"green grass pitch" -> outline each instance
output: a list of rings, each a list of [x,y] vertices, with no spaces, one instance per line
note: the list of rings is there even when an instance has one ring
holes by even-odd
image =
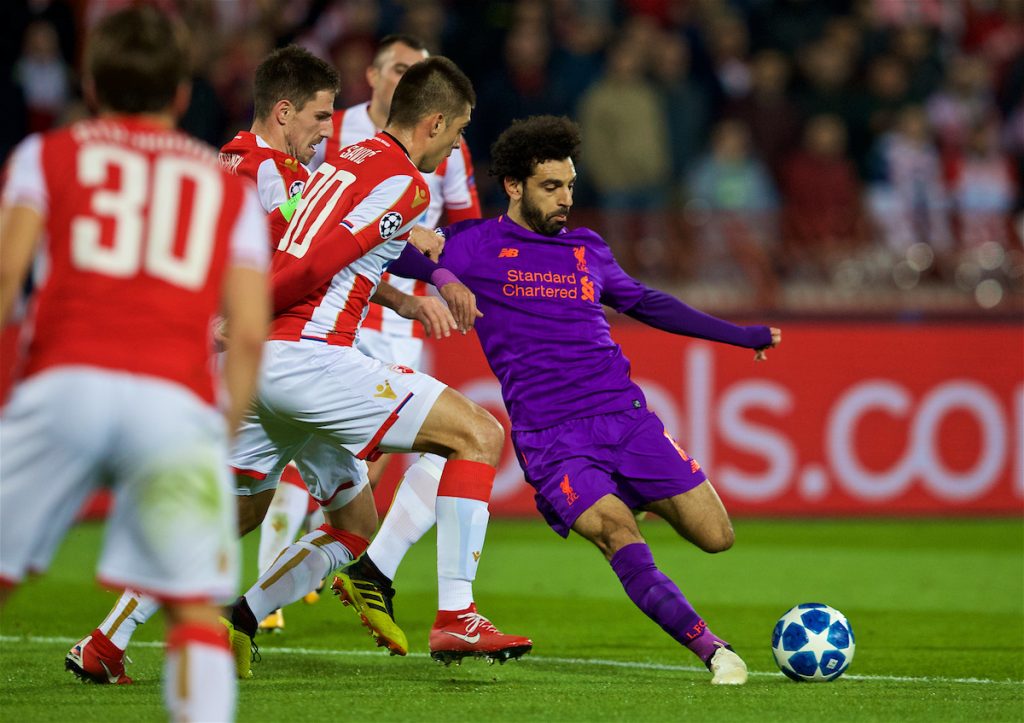
[[[705,555],[676,537],[666,524],[653,520],[642,524],[660,566],[677,582],[716,632],[731,641],[752,669],[745,687],[714,687],[696,660],[633,607],[599,554],[578,538],[563,542],[538,521],[492,521],[476,587],[480,610],[505,630],[534,637],[534,653],[519,662],[490,666],[480,660],[446,668],[429,661],[426,643],[436,604],[432,537],[415,547],[397,575],[396,617],[409,635],[412,651],[408,658],[390,658],[372,645],[353,613],[328,595],[315,605],[295,604],[286,610],[286,631],[259,639],[263,656],[254,679],[239,685],[238,719],[266,721],[340,720],[749,721],[1024,721],[1024,520],[995,520],[845,521],[738,520],[736,547],[720,556]],[[73,529],[47,577],[23,586],[4,612],[0,629],[0,719],[12,721],[135,721],[164,719],[160,688],[162,622],[157,618],[138,632],[128,672],[137,682],[130,686],[86,686],[62,669],[67,645],[93,628],[113,600],[91,577],[102,528],[88,523]],[[775,668],[768,641],[776,618],[794,603],[824,601],[846,613],[856,633],[857,653],[848,674],[831,684],[796,684]],[[247,583],[252,581],[255,538],[246,539]]]

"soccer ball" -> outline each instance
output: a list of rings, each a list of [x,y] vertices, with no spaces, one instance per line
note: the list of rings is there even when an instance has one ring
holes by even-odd
[[[823,682],[835,680],[846,671],[854,656],[855,644],[853,630],[844,615],[830,606],[819,603],[804,603],[791,608],[777,621],[772,634],[772,650],[777,664],[785,675],[795,681]]]

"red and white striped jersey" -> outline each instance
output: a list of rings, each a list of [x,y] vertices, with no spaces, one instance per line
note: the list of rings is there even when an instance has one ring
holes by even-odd
[[[330,238],[324,239],[338,224],[344,227],[369,251],[352,263],[336,271],[330,281],[275,317],[269,338],[284,340],[313,339],[344,346],[353,345],[373,293],[380,281],[385,267],[400,255],[409,233],[431,200],[428,185],[399,143],[385,132],[343,149],[333,160],[322,163],[311,178],[274,258],[275,269],[294,263],[310,263],[306,255],[322,254]]]
[[[443,213],[448,224],[481,217],[481,210],[475,184],[472,160],[467,145],[463,143],[435,172],[423,175],[430,187],[431,201],[425,215],[418,223],[431,228],[439,226]],[[334,158],[342,148],[378,133],[368,111],[369,103],[364,103],[334,112],[332,135],[317,149],[324,152],[324,159]],[[381,331],[390,335],[423,337],[422,327],[411,320],[403,318],[392,310],[372,304],[362,327]],[[385,274],[385,280],[406,294],[426,295],[427,286],[424,282]],[[318,155],[312,163],[317,164]]]
[[[242,131],[220,149],[220,162],[229,173],[247,178],[256,184],[260,201],[264,211],[268,213],[302,190],[309,177],[309,170],[293,156],[270,147],[262,138],[248,131]]]
[[[63,130],[27,137],[12,154],[2,205],[34,207],[46,220],[34,270],[35,292],[24,324],[18,378],[24,378],[55,366],[86,365],[163,378],[189,388],[206,401],[214,402],[211,323],[220,305],[225,272],[230,264],[266,269],[268,254],[267,220],[250,185],[222,170],[214,149],[186,135],[131,116],[79,122]]]

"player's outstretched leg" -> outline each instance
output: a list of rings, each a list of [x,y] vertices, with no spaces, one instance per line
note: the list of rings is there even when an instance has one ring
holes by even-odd
[[[399,565],[410,548],[436,524],[436,500],[445,462],[445,458],[432,454],[422,454],[406,471],[398,486],[392,503],[366,553],[380,572],[390,580],[395,578]]]
[[[712,684],[744,684],[748,678],[746,665],[724,640],[714,635],[673,581],[657,568],[649,547],[640,535],[632,511],[617,497],[607,494],[582,513],[572,525],[572,529],[595,544],[604,554],[633,603],[672,637],[699,657],[712,673]]]
[[[478,611],[474,599],[472,584],[475,578],[483,546],[489,515],[487,506],[494,477],[494,467],[482,463],[453,458],[445,464],[436,498],[438,583],[439,607],[429,638],[431,657],[441,663],[459,662],[465,657],[482,657],[502,663],[510,659],[517,659],[532,650],[532,641],[526,637],[503,633]]]
[[[425,454],[407,473],[383,526],[365,556],[338,574],[334,587],[342,596],[373,595],[376,590],[385,593],[367,601],[391,611],[391,581],[404,554],[429,528],[436,517],[437,527],[439,609],[430,638],[431,655],[446,664],[473,655],[501,661],[519,657],[533,648],[529,638],[503,634],[476,610],[472,585],[482,551],[489,515],[487,506],[505,433],[490,414],[453,390],[444,389],[417,433],[414,449],[450,455],[440,475],[435,456]]]
[[[239,678],[251,677],[251,656],[246,656],[247,648],[256,649],[253,643],[257,630],[258,622],[271,612],[299,599],[317,587],[320,581],[333,570],[349,562],[364,551],[369,541],[363,536],[325,524],[315,531],[304,536],[284,550],[274,563],[243,596],[230,606],[229,619],[233,627],[232,642]],[[369,487],[365,487],[366,495],[369,496]]]
[[[439,609],[430,638],[431,656],[446,663],[477,655],[501,661],[523,655],[533,646],[528,638],[502,634],[484,617],[477,612],[472,585],[482,551],[489,517],[488,503],[505,434],[499,423],[485,410],[451,388],[445,388],[437,398],[419,429],[412,446],[414,450],[443,455],[447,460],[440,478],[434,503],[437,532]]]
[[[432,528],[436,522],[435,501],[445,459],[431,454],[423,454],[406,472],[399,484],[393,502],[378,531],[365,554],[338,574],[331,588],[342,601],[359,611],[380,616],[379,607],[383,607],[390,621],[394,621],[393,602],[394,592],[392,581],[399,565],[410,547]],[[387,647],[396,655],[408,647],[397,644]],[[363,624],[373,628],[368,615]]]
[[[728,514],[710,481],[706,479],[698,485],[683,493],[649,503],[646,507],[669,522],[680,535],[704,551],[712,553],[722,552],[732,547],[735,537]],[[747,666],[730,646],[706,629],[689,647],[702,658],[713,674],[712,684],[743,684],[747,678]],[[704,659],[708,650],[712,651],[711,659]]]
[[[160,607],[160,602],[154,598],[128,589],[121,594],[108,614],[96,629],[73,645],[65,657],[65,668],[83,680],[104,684],[130,684],[133,680],[125,673],[125,662],[131,662],[124,652],[138,626],[144,624]]]
[[[747,666],[725,641],[714,635],[673,581],[658,569],[648,546],[642,541],[624,546],[615,553],[609,562],[630,598],[639,608],[675,639],[696,654],[712,673],[712,684],[744,684],[747,679]]]
[[[445,459],[431,454],[423,454],[406,472],[399,484],[393,502],[378,531],[365,554],[338,574],[331,587],[344,603],[351,605],[362,615],[366,612],[380,616],[379,607],[383,607],[390,621],[394,621],[392,581],[399,565],[410,547],[432,528],[436,522],[435,501]],[[389,647],[393,654],[400,654],[408,648],[397,643]],[[368,615],[363,622],[373,629]],[[386,628],[387,620],[381,620]]]
[[[310,497],[304,524],[306,533],[312,532],[327,522],[323,511],[314,498]],[[319,601],[320,597],[327,582],[326,578],[320,580],[318,587],[315,590],[308,593],[303,597],[303,602],[310,605],[314,604]]]
[[[281,553],[294,539],[305,518],[310,497],[306,486],[294,465],[289,464],[284,470],[270,506],[260,528],[258,567],[261,572],[266,571]],[[284,626],[283,612],[279,609],[272,612],[260,621],[258,629],[262,632],[280,632]]]

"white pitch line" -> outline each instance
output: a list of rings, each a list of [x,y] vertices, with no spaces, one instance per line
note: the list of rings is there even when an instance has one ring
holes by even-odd
[[[530,654],[524,661],[558,664],[608,667],[693,673],[707,673],[706,668],[702,667],[635,661],[623,661],[599,659],[567,658]],[[975,678],[955,678],[932,676],[914,677],[906,676],[844,674],[843,679],[871,682],[928,683],[998,685],[1024,685],[1024,681]],[[264,652],[302,656],[365,657],[383,657],[383,650],[339,650],[311,648],[266,646]],[[47,645],[51,644],[66,646],[78,641],[57,637],[0,635],[0,643],[14,642]],[[132,647],[163,648],[164,643],[151,641],[132,642]],[[750,676],[767,677],[778,677],[779,672],[750,671]],[[409,653],[409,658],[429,658],[427,653]]]

